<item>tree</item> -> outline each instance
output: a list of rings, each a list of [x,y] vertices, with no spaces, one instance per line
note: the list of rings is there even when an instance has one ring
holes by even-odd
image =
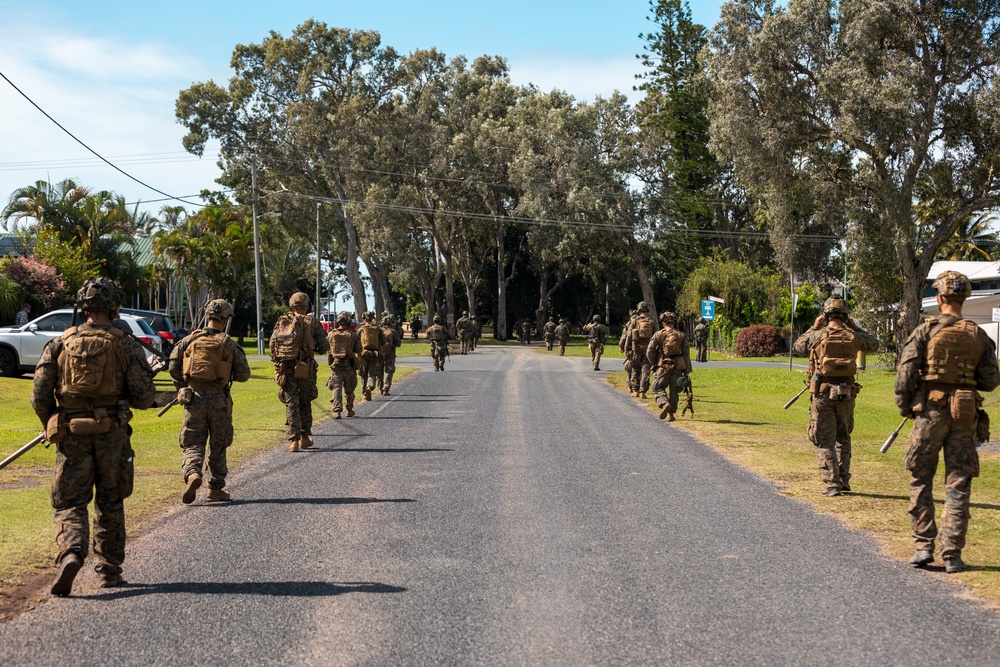
[[[761,196],[779,254],[788,266],[797,236],[848,233],[849,257],[877,256],[882,266],[853,264],[853,282],[869,283],[870,289],[854,290],[867,300],[883,294],[881,301],[866,304],[871,309],[900,302],[895,336],[899,346],[918,322],[924,281],[939,249],[971,215],[1000,205],[1000,191],[994,174],[1000,146],[1000,92],[994,83],[1000,53],[1000,5],[994,2],[935,0],[852,0],[821,3],[794,0],[782,9],[769,0],[736,0],[724,6],[721,20],[707,50],[706,73],[711,85],[712,149],[734,162],[740,181]],[[899,278],[896,294],[879,285],[886,264]],[[933,200],[938,214],[921,222],[916,210]]]
[[[937,258],[941,260],[972,261],[987,261],[993,259],[996,252],[996,247],[1000,240],[997,233],[992,227],[997,220],[993,211],[969,217],[960,223],[953,236],[949,239],[939,248]]]

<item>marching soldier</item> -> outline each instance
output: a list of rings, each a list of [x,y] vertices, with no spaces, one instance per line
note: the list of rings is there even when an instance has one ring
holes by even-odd
[[[456,323],[456,327],[460,342],[461,355],[467,355],[471,347],[473,328],[472,322],[468,315],[468,311],[463,311],[462,316]]]
[[[431,354],[435,369],[435,371],[443,371],[444,364],[448,354],[448,334],[446,329],[442,325],[442,320],[440,315],[435,315],[433,319],[433,324],[427,330],[426,335],[431,347]]]
[[[559,344],[560,356],[564,356],[566,347],[569,341],[570,333],[568,322],[565,318],[561,318],[559,324],[554,331],[554,335]]]
[[[419,333],[422,328],[422,322],[419,316],[414,316],[410,323],[411,338],[417,341]]]
[[[482,325],[477,316],[473,315],[471,318],[473,326],[473,332],[471,349],[474,351],[478,345],[482,334]]]
[[[697,353],[697,362],[708,362],[707,354],[709,331],[709,326],[704,319],[701,319],[694,329],[694,337]]]
[[[327,384],[332,391],[331,401],[334,419],[341,419],[341,414],[344,410],[346,398],[346,417],[354,417],[354,407],[355,391],[358,381],[357,370],[360,366],[362,347],[359,335],[351,330],[351,314],[345,311],[337,315],[336,326],[328,335],[328,362],[331,369],[331,376]]]
[[[994,343],[978,325],[962,316],[963,303],[971,293],[971,284],[967,276],[955,271],[946,271],[938,276],[932,287],[937,290],[937,302],[942,314],[918,326],[908,338],[900,357],[895,384],[896,402],[902,416],[912,418],[914,422],[904,460],[911,475],[909,512],[916,550],[909,563],[917,568],[933,563],[935,540],[939,534],[936,524],[932,485],[941,451],[945,462],[945,496],[941,524],[941,552],[947,574],[966,570],[961,554],[966,542],[972,479],[979,474],[977,443],[988,440],[988,415],[981,409],[982,399],[978,391],[993,391],[1000,383]]]
[[[205,310],[208,327],[196,330],[173,347],[168,366],[169,372],[177,389],[177,401],[184,409],[183,423],[179,436],[179,444],[183,451],[182,469],[186,487],[181,500],[186,504],[192,504],[201,485],[207,442],[211,436],[208,464],[211,476],[207,501],[230,501],[230,494],[224,489],[228,472],[226,450],[232,443],[234,433],[232,418],[233,403],[229,390],[233,381],[244,382],[250,378],[251,372],[244,350],[230,338],[227,332],[227,323],[233,315],[233,308],[226,300],[218,299],[208,303]]]
[[[79,326],[73,326],[46,345],[35,370],[31,405],[45,427],[46,438],[56,445],[56,472],[51,494],[56,532],[58,573],[50,589],[51,595],[64,596],[71,594],[73,582],[88,553],[90,538],[88,504],[94,499],[94,550],[101,587],[121,586],[126,536],[123,500],[132,494],[134,475],[134,453],[130,445],[132,408],[147,409],[155,402],[152,373],[140,344],[112,325],[124,295],[117,283],[105,277],[87,280],[77,293],[78,307],[86,320]]]
[[[545,324],[543,328],[544,335],[543,338],[546,345],[546,349],[550,352],[553,348],[557,326],[552,316],[550,316]]]
[[[376,389],[379,377],[379,351],[384,345],[384,337],[381,330],[375,326],[375,316],[373,312],[367,312],[362,315],[362,324],[357,330],[362,344],[361,365],[359,371],[363,394],[366,401],[371,401],[372,391]]]
[[[655,400],[660,410],[659,418],[672,422],[676,420],[675,414],[679,403],[679,379],[691,371],[690,351],[684,334],[676,328],[676,320],[673,312],[665,311],[658,316],[661,328],[650,340],[646,354],[648,363],[657,370],[653,388]]]
[[[873,352],[878,349],[877,339],[863,330],[849,315],[847,304],[841,296],[832,296],[824,303],[823,312],[809,329],[794,344],[793,351],[802,356],[808,355],[811,396],[808,436],[817,449],[822,480],[826,485],[823,495],[833,497],[850,490],[851,436],[854,424],[855,398],[861,387],[855,382],[857,351]]]
[[[623,364],[626,375],[626,379],[630,395],[634,395],[632,381],[633,357],[630,342],[630,330],[635,321],[636,313],[630,310],[629,318],[625,323],[619,339],[618,346],[624,357]]]
[[[526,318],[520,322],[520,341],[522,345],[529,345],[531,341],[531,334],[532,326],[530,320]]]
[[[385,316],[382,323],[383,344],[379,351],[378,363],[379,367],[378,388],[382,395],[389,395],[395,369],[396,349],[401,345],[402,336],[393,326],[392,316]]]
[[[320,323],[306,314],[310,304],[309,295],[297,291],[289,300],[290,312],[278,319],[269,342],[271,357],[275,370],[275,380],[279,387],[279,399],[286,405],[286,432],[290,451],[295,452],[312,446],[311,428],[313,422],[312,402],[318,395],[317,379],[318,367],[314,357],[328,352],[327,336]]]
[[[588,335],[589,346],[594,370],[599,371],[600,360],[604,350],[605,341],[609,333],[608,327],[602,324],[600,315],[595,314],[592,319],[591,323],[587,324],[584,328]]]
[[[637,315],[626,335],[625,346],[632,351],[631,364],[631,373],[629,377],[630,394],[645,400],[650,384],[650,378],[652,367],[648,361],[647,350],[650,341],[657,330],[655,323],[648,315],[650,308],[644,300],[637,305]]]

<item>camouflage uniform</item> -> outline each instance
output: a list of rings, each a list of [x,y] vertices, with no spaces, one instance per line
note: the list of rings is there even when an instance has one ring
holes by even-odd
[[[377,350],[363,350],[360,357],[361,365],[358,371],[362,392],[366,400],[371,400],[371,392],[377,388],[379,377],[379,351],[385,344],[383,332],[374,325],[374,317],[372,313],[366,313],[358,330],[359,338],[363,338],[363,330],[369,328],[374,329],[377,339]]]
[[[794,353],[803,356],[810,356],[809,376],[811,380],[809,439],[816,447],[821,477],[827,488],[826,495],[838,495],[841,490],[850,490],[852,446],[851,435],[854,424],[855,398],[860,388],[853,376],[828,378],[820,375],[812,351],[832,328],[826,325],[818,327],[814,325],[797,339],[793,346]],[[844,328],[853,338],[855,351],[874,352],[879,348],[877,339],[859,328],[850,331],[845,324]],[[831,396],[832,388],[845,384],[847,397],[840,399]]]
[[[410,324],[411,337],[414,341],[418,339],[419,332],[422,327],[422,323],[419,317],[414,317]]]
[[[433,324],[426,330],[427,338],[431,346],[431,354],[435,369],[435,371],[443,371],[444,364],[447,357],[448,341],[448,333],[441,324],[441,320],[439,316],[435,316]]]
[[[661,419],[675,420],[675,415],[679,402],[679,390],[678,379],[691,371],[690,351],[685,335],[675,328],[675,320],[672,313],[665,312],[660,315],[661,329],[654,334],[646,349],[646,360],[651,366],[658,368],[652,387],[657,405],[661,410]],[[664,343],[670,331],[681,338],[680,355],[664,356]]]
[[[586,325],[584,329],[588,334],[589,347],[592,359],[593,366],[595,371],[599,370],[600,359],[603,354],[606,338],[609,334],[609,330],[607,326],[603,325],[600,320],[600,316],[595,315],[592,322]]]
[[[697,353],[696,358],[697,362],[708,362],[707,355],[709,331],[709,325],[703,320],[694,328],[694,337]]]
[[[551,351],[553,348],[557,326],[554,321],[554,319],[550,317],[543,328],[544,334],[543,338],[546,345],[546,350]]]
[[[976,327],[974,337],[970,337],[972,366],[967,383],[951,384],[928,381],[928,349],[930,341],[939,329],[962,320],[947,314],[929,320],[915,329],[905,343],[898,365],[895,386],[896,402],[902,416],[913,416],[914,422],[905,456],[905,466],[911,473],[909,511],[912,530],[917,550],[933,553],[937,530],[932,489],[940,451],[944,453],[945,473],[945,496],[940,536],[942,557],[946,560],[959,559],[966,540],[972,477],[978,476],[977,425],[984,415],[977,413],[975,419],[962,423],[953,419],[950,405],[957,389],[992,391],[1000,384],[1000,377],[993,342],[981,328]],[[975,403],[978,408],[983,401],[975,392]],[[911,564],[924,565],[933,557],[922,562],[911,560]]]
[[[382,333],[384,342],[379,352],[379,367],[378,388],[382,395],[389,395],[393,376],[395,371],[396,349],[401,345],[402,339],[400,334],[394,329],[387,322],[383,321]]]
[[[474,351],[478,345],[482,332],[482,326],[477,317],[473,315],[471,318],[473,326],[473,332],[472,339],[471,350]]]
[[[472,333],[473,326],[467,312],[463,312],[463,316],[456,322],[456,327],[460,342],[461,354],[465,355],[470,351],[473,332]]]
[[[344,400],[346,397],[346,409],[348,418],[354,415],[353,409],[358,376],[351,358],[361,359],[362,348],[360,338],[356,332],[350,331],[350,315],[344,312],[338,318],[336,328],[330,332],[328,339],[328,363],[331,369],[331,377],[326,386],[332,390],[331,402],[335,420],[339,419],[344,408]],[[344,347],[349,351],[346,355],[334,356],[335,339],[337,335],[349,337]]]
[[[206,445],[211,437],[208,466],[211,473],[210,488],[221,489],[225,488],[228,471],[226,451],[232,443],[234,433],[232,419],[233,404],[229,386],[232,381],[243,382],[249,380],[251,373],[246,355],[241,347],[232,340],[226,342],[232,357],[231,381],[222,386],[184,379],[183,364],[185,351],[191,343],[201,336],[221,334],[223,330],[208,327],[194,331],[177,344],[172,351],[168,365],[169,373],[177,390],[190,387],[190,399],[184,406],[184,416],[178,442],[183,452],[182,472],[186,482],[192,475],[201,476],[205,461]]]
[[[530,344],[532,326],[529,320],[526,319],[521,322],[520,327],[520,338],[521,344],[526,345]]]
[[[630,313],[629,320],[625,322],[618,344],[619,350],[623,353],[624,357],[623,364],[626,375],[627,384],[631,395],[633,391],[632,384],[632,377],[633,367],[632,358],[633,358],[631,346],[627,344],[630,339],[629,334],[630,329],[634,322],[635,317],[634,313]]]
[[[118,371],[124,373],[123,392],[116,405],[109,407],[107,412],[113,421],[111,431],[97,435],[69,435],[56,446],[56,469],[51,494],[58,551],[56,562],[61,563],[65,557],[75,554],[82,561],[88,554],[90,535],[88,504],[94,499],[94,552],[98,559],[95,569],[110,586],[120,578],[125,555],[126,532],[123,500],[131,494],[134,480],[134,453],[130,445],[132,408],[147,409],[155,402],[152,375],[142,347],[130,337],[122,337],[119,343],[123,351],[125,368]],[[44,426],[57,411],[67,419],[94,416],[94,411],[70,405],[60,394],[61,365],[66,363],[63,338],[55,338],[46,345],[38,362],[34,376],[31,405]],[[98,329],[111,330],[112,326],[86,323],[78,327],[79,331]],[[81,296],[94,283],[115,284],[105,278],[87,281],[80,291]],[[53,594],[68,595],[69,590],[58,592],[53,588]],[[71,586],[76,569],[68,579]]]
[[[291,447],[301,441],[303,437],[310,438],[313,421],[312,401],[318,397],[318,365],[314,358],[314,354],[326,354],[329,350],[326,333],[319,321],[304,315],[296,314],[294,310],[287,315],[305,318],[307,326],[311,327],[314,346],[312,353],[306,361],[310,364],[309,378],[303,379],[294,379],[294,371],[295,361],[275,362],[275,379],[279,387],[279,399],[286,405],[286,435]],[[269,344],[273,349],[274,343],[273,333]]]
[[[570,335],[569,325],[565,319],[561,319],[559,325],[555,328],[554,335],[559,344],[560,356],[564,356],[566,347],[569,341]]]
[[[628,384],[633,395],[644,397],[649,389],[652,369],[647,357],[647,348],[650,340],[642,340],[638,338],[637,333],[638,327],[643,320],[649,320],[648,313],[648,307],[645,302],[640,302],[637,315],[626,335],[625,346],[632,352],[631,367]],[[653,325],[654,333],[657,327],[654,321]]]

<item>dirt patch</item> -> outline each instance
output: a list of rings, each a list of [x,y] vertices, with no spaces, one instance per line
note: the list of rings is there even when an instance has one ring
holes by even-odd
[[[0,595],[0,622],[7,622],[36,607],[48,597],[48,591],[56,571],[54,567],[24,576],[20,584],[5,584]]]
[[[43,486],[51,481],[50,475],[26,475],[10,483],[0,484],[0,491],[27,489]]]

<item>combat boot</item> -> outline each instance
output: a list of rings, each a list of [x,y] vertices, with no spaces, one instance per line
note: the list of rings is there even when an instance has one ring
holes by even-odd
[[[349,417],[354,417],[355,413],[353,409],[353,406],[348,406],[346,412],[346,416]]]
[[[830,487],[823,491],[822,495],[829,497],[841,496],[841,490],[837,487]]]
[[[390,390],[387,386],[383,391],[383,395],[388,396],[390,395]]]
[[[197,491],[202,484],[202,476],[196,473],[193,473],[186,478],[186,487],[182,497],[182,502],[185,504],[191,504],[196,498]]]
[[[960,573],[967,569],[966,565],[959,555],[955,555],[945,559],[945,572],[948,574]]]
[[[210,502],[222,502],[231,500],[231,495],[223,489],[219,488],[211,488],[207,496],[207,500]]]
[[[639,394],[639,398],[643,400],[646,400],[647,398],[647,393],[644,391]]]
[[[298,452],[300,448],[300,444],[299,439],[294,439],[289,442],[289,452]]]
[[[364,397],[366,401],[371,401],[372,397],[371,390],[366,389],[364,392]]]
[[[668,418],[667,417],[671,415],[670,403],[665,403],[661,408],[659,415],[659,419],[663,420]]]
[[[312,446],[314,442],[310,435],[304,435],[300,440],[300,449],[304,450]]]
[[[342,418],[341,413],[342,412],[338,411],[334,413],[334,419],[340,419]]]
[[[668,423],[669,422],[673,422],[677,420],[674,413],[673,412],[669,412],[667,418]]]
[[[909,561],[909,565],[920,568],[924,567],[934,561],[934,557],[932,551],[924,549],[916,551]]]
[[[100,588],[114,588],[119,587],[125,583],[125,581],[120,574],[101,574],[98,586]]]
[[[71,593],[73,582],[82,565],[82,560],[80,556],[74,552],[69,552],[60,560],[57,576],[50,589],[51,594],[57,596],[66,596]]]

